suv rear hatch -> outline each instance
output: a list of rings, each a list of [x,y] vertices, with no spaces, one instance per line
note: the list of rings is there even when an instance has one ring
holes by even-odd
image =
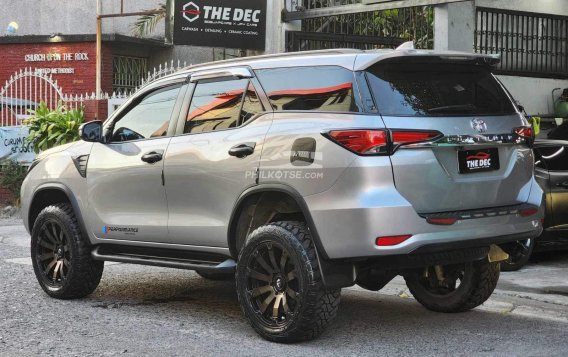
[[[378,62],[366,69],[367,80],[376,102],[376,106],[387,128],[394,132],[436,131],[440,134],[434,142],[405,145],[397,148],[396,139],[393,134],[394,148],[391,158],[395,183],[398,190],[413,206],[418,213],[430,213],[469,210],[516,205],[527,201],[532,180],[533,157],[528,145],[532,139],[532,131],[527,122],[515,108],[510,98],[486,65],[479,61],[445,60],[439,57],[400,57]]]

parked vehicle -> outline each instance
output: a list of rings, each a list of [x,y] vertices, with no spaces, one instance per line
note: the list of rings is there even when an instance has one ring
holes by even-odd
[[[517,271],[527,263],[534,252],[551,251],[568,249],[568,140],[541,139],[535,141],[535,172],[537,180],[545,192],[546,202],[545,217],[543,223],[544,231],[540,236],[517,242],[509,249],[510,255],[509,259],[501,264],[504,271]],[[568,133],[566,133],[566,124],[562,124],[551,133],[550,137],[560,139],[568,139]]]
[[[406,45],[399,49],[374,51],[336,50],[265,56],[198,65],[145,86],[105,122],[90,122],[81,127],[83,141],[46,151],[34,163],[22,187],[23,219],[32,237],[31,254],[36,277],[48,296],[64,299],[84,297],[94,291],[101,278],[104,260],[188,269],[210,278],[235,277],[238,298],[244,314],[259,335],[271,341],[286,342],[311,339],[319,335],[337,313],[341,288],[357,284],[369,290],[379,290],[397,275],[403,275],[416,300],[432,311],[457,312],[473,309],[489,298],[499,280],[499,263],[508,257],[499,246],[540,235],[543,192],[533,176],[532,129],[492,74],[490,66],[499,60],[490,55],[414,50]]]

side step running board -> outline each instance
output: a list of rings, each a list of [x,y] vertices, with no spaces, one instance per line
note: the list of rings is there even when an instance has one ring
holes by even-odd
[[[223,261],[214,261],[185,258],[161,256],[154,256],[142,254],[135,254],[123,252],[105,251],[101,246],[97,246],[91,253],[93,259],[99,261],[108,261],[124,263],[145,265],[172,268],[191,270],[196,270],[208,272],[231,273],[235,271],[236,263],[233,259],[227,259]]]

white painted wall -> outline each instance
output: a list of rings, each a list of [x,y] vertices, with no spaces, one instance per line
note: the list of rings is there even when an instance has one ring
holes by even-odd
[[[554,14],[564,16],[568,16],[568,0],[475,0],[474,2],[476,6],[482,7],[497,8],[519,11],[535,12],[539,13]]]
[[[14,1],[2,0],[2,11],[0,11],[0,35],[4,35],[5,29],[11,21],[16,21],[19,25],[18,35],[49,35],[53,33],[70,34],[94,34],[96,30],[96,6],[97,0],[20,0]],[[129,17],[127,18],[112,18],[103,20],[103,33],[116,33],[130,35],[130,27],[137,17]],[[166,0],[124,0],[124,12],[137,12],[156,8],[160,2]],[[102,12],[106,14],[120,12],[120,0],[102,0]],[[157,26],[153,37],[164,38],[164,22]]]
[[[281,20],[281,13],[285,6],[284,1],[278,0],[268,0],[267,7],[267,22],[266,45],[265,54],[272,54],[285,52],[285,35],[286,31],[297,31],[301,29],[301,21],[295,21],[287,23],[283,23]],[[261,54],[259,51],[254,54]]]
[[[519,103],[525,107],[526,112],[530,115],[539,115],[553,114],[554,112],[551,95],[551,91],[555,88],[568,88],[568,80],[564,80],[544,78],[538,78],[507,76],[498,75],[498,77],[503,83]],[[561,93],[561,91],[555,91],[555,100]]]
[[[434,49],[439,50],[451,50],[472,52],[474,39],[475,21],[475,8],[472,1],[467,2],[453,3],[436,6],[434,9],[435,22],[434,20]]]

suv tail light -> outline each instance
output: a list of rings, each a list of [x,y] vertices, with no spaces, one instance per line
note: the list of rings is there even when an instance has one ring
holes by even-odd
[[[337,143],[346,148],[358,154],[366,155],[373,154],[386,153],[388,138],[387,131],[383,130],[347,130],[345,131],[333,131],[329,132],[329,136]]]
[[[523,217],[527,217],[538,213],[538,209],[534,207],[528,207],[530,208],[521,209],[519,212],[520,216]]]
[[[514,134],[516,134],[519,138],[524,139],[525,142],[529,144],[529,145],[533,143],[535,139],[535,134],[533,128],[530,126],[524,126],[522,127],[518,127],[513,129]]]
[[[334,130],[324,135],[338,144],[355,153],[361,155],[391,155],[400,146],[432,141],[442,136],[440,132],[436,131],[406,130],[366,129],[356,129],[352,130]]]
[[[441,133],[436,131],[404,131],[392,130],[392,138],[393,144],[398,146],[431,141],[441,136]]]

